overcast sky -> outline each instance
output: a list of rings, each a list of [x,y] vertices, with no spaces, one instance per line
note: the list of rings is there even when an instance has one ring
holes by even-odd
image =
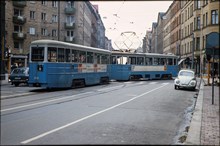
[[[135,45],[139,46],[139,42],[142,41],[143,38],[146,33],[147,30],[151,30],[152,24],[152,22],[157,22],[158,13],[161,12],[166,12],[171,4],[173,2],[171,1],[89,1],[93,4],[98,4],[99,8],[99,12],[101,16],[103,22],[106,29],[106,36],[110,39],[112,40],[113,47],[116,48],[121,47],[120,42],[125,41],[130,46],[135,44]],[[135,37],[133,34],[129,33],[125,33],[126,36],[121,36],[121,33],[125,32],[129,32],[135,32]],[[131,43],[132,40],[132,45]]]

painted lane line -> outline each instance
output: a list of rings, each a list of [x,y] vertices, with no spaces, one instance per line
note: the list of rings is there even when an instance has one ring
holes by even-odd
[[[152,83],[148,83],[151,84],[156,84],[158,82],[150,82]]]
[[[96,91],[102,91],[115,89],[123,87],[123,85],[118,85],[120,86],[116,86],[107,88],[100,89]]]
[[[5,109],[0,110],[2,112],[13,110],[27,107],[32,106],[33,106],[46,103],[57,101],[66,99],[81,95],[90,93],[94,93],[92,92],[86,92],[84,93],[83,93],[75,95],[64,97],[56,99],[48,100],[47,101],[39,102],[31,104],[20,106],[11,108]]]
[[[144,93],[134,97],[128,100],[115,105],[108,108],[95,113],[90,115],[77,120],[72,122],[65,125],[52,130],[41,134],[32,138],[29,139],[21,142],[21,144],[26,144],[38,139],[39,139],[50,134],[58,131],[68,127],[75,124],[87,119],[100,114],[115,108],[122,105],[132,101],[140,97],[150,93],[163,87],[167,85],[167,84],[156,88]]]

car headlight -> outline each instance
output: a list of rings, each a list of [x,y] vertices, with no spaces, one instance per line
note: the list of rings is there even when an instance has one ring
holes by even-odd
[[[197,85],[196,84],[196,82],[197,81],[194,80],[190,81],[190,85],[193,86]]]
[[[178,84],[180,83],[180,80],[178,79],[176,79],[175,83]]]

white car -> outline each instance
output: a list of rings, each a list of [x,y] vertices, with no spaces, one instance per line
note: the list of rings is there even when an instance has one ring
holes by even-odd
[[[195,90],[196,89],[197,81],[195,76],[195,72],[191,70],[183,69],[179,71],[178,76],[174,81],[174,88],[177,89],[182,88],[186,88]]]

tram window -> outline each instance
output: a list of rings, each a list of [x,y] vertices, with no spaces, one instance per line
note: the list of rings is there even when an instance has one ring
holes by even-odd
[[[94,63],[97,64],[101,64],[100,60],[101,62],[101,54],[95,53],[94,59]]]
[[[168,58],[168,65],[173,65],[173,59],[172,58]]]
[[[32,52],[31,57],[31,61],[43,61],[44,59],[44,47],[32,47],[32,50],[31,54]]]
[[[146,61],[146,65],[152,65],[152,58],[148,58],[147,56]]]
[[[177,59],[174,59],[174,61],[173,65],[177,65]]]
[[[79,56],[78,58],[79,54],[79,51],[76,50],[72,50],[72,62],[79,62]]]
[[[154,65],[159,65],[160,58],[154,58]]]
[[[57,48],[52,47],[48,47],[48,62],[57,62]]]
[[[129,61],[130,59],[130,64],[136,64],[136,57],[128,57],[130,58]]]
[[[87,63],[93,63],[93,58],[94,60],[93,56],[93,52],[87,52]]]
[[[70,49],[66,49],[65,52],[65,60],[66,58],[65,62],[70,62],[71,53],[70,55]]]
[[[63,48],[58,48],[58,62],[64,62],[64,55],[65,57],[64,53],[65,55],[64,50]]]
[[[79,62],[82,63],[86,63],[86,52],[82,51],[79,51]]]
[[[139,65],[143,65],[144,61],[144,58],[142,57],[137,57],[137,64]]]
[[[165,58],[161,58],[160,61],[160,65],[166,65],[167,63],[167,59]]]
[[[112,56],[111,59],[111,63],[113,64],[117,64],[117,61],[116,56]]]
[[[109,56],[110,55],[101,55],[101,64],[109,64],[109,58],[110,60]]]

